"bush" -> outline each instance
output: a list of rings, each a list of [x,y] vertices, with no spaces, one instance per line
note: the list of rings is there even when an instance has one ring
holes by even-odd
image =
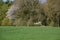
[[[7,26],[11,26],[12,25],[11,22],[10,23],[8,18],[4,18],[2,21],[2,24],[0,25]]]
[[[26,25],[26,21],[21,18],[19,19],[17,19],[14,24],[14,25],[19,26],[25,26]]]

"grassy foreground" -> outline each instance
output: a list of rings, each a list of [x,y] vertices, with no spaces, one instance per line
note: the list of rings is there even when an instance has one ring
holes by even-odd
[[[58,27],[0,27],[0,40],[60,40],[60,28]]]

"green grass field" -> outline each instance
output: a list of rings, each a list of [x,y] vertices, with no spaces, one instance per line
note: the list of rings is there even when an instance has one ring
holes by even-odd
[[[58,27],[0,27],[0,40],[60,40],[60,28]]]

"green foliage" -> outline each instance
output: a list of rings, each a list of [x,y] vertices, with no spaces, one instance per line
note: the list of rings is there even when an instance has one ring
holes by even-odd
[[[6,16],[6,14],[5,14],[8,9],[8,4],[3,4],[0,9],[0,24],[1,26],[1,22]]]
[[[15,1],[14,5],[19,5],[20,9],[18,11],[15,11],[16,16],[17,15],[17,19],[19,20],[21,18],[26,21],[26,25],[28,23],[28,24],[31,24],[30,21],[33,23],[35,22],[38,21],[39,16],[38,16],[41,12],[40,12],[40,3],[39,0],[20,0],[20,1],[18,0]],[[32,20],[29,19],[32,19]],[[37,19],[37,20],[36,20]],[[33,20],[33,21],[32,21]],[[33,24],[32,25],[33,25]]]
[[[34,22],[32,18],[28,20],[27,25],[28,26],[34,26]]]
[[[10,23],[8,18],[4,18],[2,21],[2,24],[0,25],[7,26],[11,26],[12,25],[11,22]]]
[[[59,0],[54,1],[56,0],[47,0],[47,2],[48,3],[44,4],[44,8],[45,14],[47,17],[47,25],[52,26],[58,26],[59,28],[60,24],[60,4],[59,6],[60,2]]]
[[[25,26],[26,25],[26,21],[21,18],[19,19],[14,22],[14,25],[19,26]]]
[[[0,7],[1,7],[3,3],[2,0],[0,0]]]
[[[15,0],[13,5],[11,6],[18,7],[19,9],[12,10],[13,12],[12,12],[12,15],[8,17],[12,17],[12,19],[11,20],[13,20],[12,22],[12,24],[17,26],[22,26],[23,25],[24,26],[25,25],[31,26],[34,25],[34,23],[36,23],[36,22],[41,22],[42,25],[44,25],[44,26],[60,26],[60,1],[58,0],[55,1],[55,0],[47,0],[47,2],[43,4],[40,3],[39,0]],[[0,26],[2,22],[2,25],[10,25],[9,20],[7,18],[5,18],[6,17],[6,14],[5,14],[10,6],[11,4],[9,0],[7,2],[4,3],[2,0],[0,0]],[[9,24],[7,24],[8,22]],[[5,21],[7,21],[5,22]],[[14,19],[15,18],[15,19]],[[15,20],[15,21],[14,20]],[[13,22],[14,21],[14,22]]]

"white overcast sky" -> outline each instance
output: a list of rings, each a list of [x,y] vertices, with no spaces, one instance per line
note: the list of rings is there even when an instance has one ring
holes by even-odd
[[[5,2],[8,0],[3,0]],[[12,1],[14,0],[10,0]]]
[[[42,4],[43,3],[47,1],[46,0],[40,0]],[[8,0],[3,0],[5,2]],[[13,1],[14,0],[12,0],[12,1]]]

